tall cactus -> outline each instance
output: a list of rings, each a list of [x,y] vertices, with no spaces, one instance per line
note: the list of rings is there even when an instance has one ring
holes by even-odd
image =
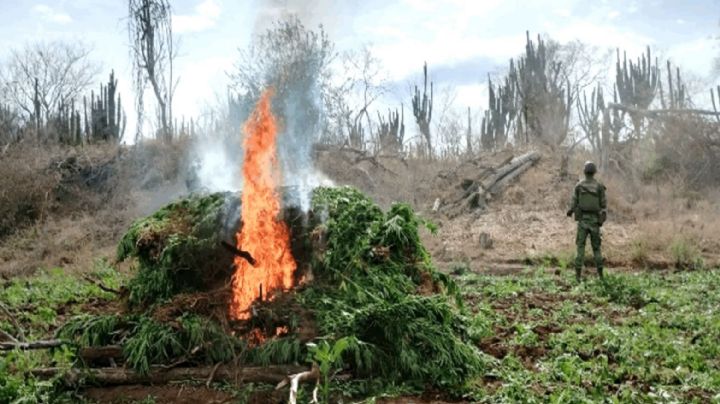
[[[720,85],[718,85],[715,93],[712,88],[710,90],[711,100],[714,112],[716,113],[715,116],[716,120],[720,123],[720,110],[719,112],[720,106],[717,104],[720,104]],[[717,103],[716,100],[716,95],[717,97]]]
[[[86,129],[87,138],[91,141],[111,141],[118,142],[124,133],[125,123],[125,118],[122,112],[121,98],[118,93],[116,98],[117,81],[112,70],[107,85],[100,85],[100,90],[97,96],[91,92],[90,115],[89,125]],[[87,114],[84,120],[88,123]]]
[[[489,91],[488,108],[482,120],[481,127],[481,143],[484,149],[491,150],[504,147],[508,139],[508,135],[511,127],[517,115],[518,110],[517,105],[517,98],[515,88],[516,72],[513,61],[511,59],[509,72],[502,87],[498,86],[497,90],[488,75],[488,85]]]
[[[524,127],[525,132],[520,134],[519,140],[526,142],[533,140],[539,140],[552,145],[560,145],[566,138],[569,128],[569,122],[571,106],[571,98],[569,88],[569,83],[563,82],[560,76],[561,65],[558,61],[548,60],[549,55],[543,39],[538,35],[536,47],[526,31],[526,47],[525,54],[519,59],[517,72],[512,75],[517,90],[520,109],[522,113],[520,117],[524,125],[520,121],[517,128]]]
[[[398,114],[398,110],[392,111],[388,110],[388,116],[386,120],[378,111],[378,136],[380,149],[379,151],[395,153],[402,151],[403,147],[405,128],[404,121],[404,111],[401,105],[401,110]]]
[[[578,116],[580,125],[592,147],[601,170],[604,171],[607,167],[609,158],[609,154],[612,147],[611,127],[611,121],[609,115],[606,121],[606,108],[602,88],[599,84],[592,92],[589,104],[586,94],[577,100]]]
[[[429,158],[433,156],[433,151],[431,134],[430,129],[430,123],[432,118],[433,98],[433,81],[430,82],[430,93],[427,92],[428,74],[427,63],[425,63],[423,67],[424,82],[422,96],[416,84],[412,101],[413,112],[421,134],[427,143],[427,150]]]
[[[675,80],[673,83],[673,73],[670,60],[667,60],[667,74],[669,103],[666,103],[665,96],[661,82],[658,84],[660,95],[661,104],[663,109],[667,108],[672,109],[683,109],[687,107],[689,101],[687,98],[685,85],[682,80],[679,67],[676,67],[675,73],[676,72]]]
[[[467,119],[466,142],[466,154],[469,156],[473,154],[472,139],[472,133],[471,114],[471,110],[469,106],[467,109]]]
[[[658,86],[658,76],[657,58],[654,65],[652,63],[650,47],[648,46],[644,55],[638,59],[636,65],[631,61],[628,62],[626,52],[623,53],[623,59],[621,64],[619,49],[616,50],[616,82],[615,86],[620,100],[623,105],[631,107],[636,110],[646,110],[654,100]],[[629,112],[634,128],[636,137],[640,137],[642,124],[643,114],[639,112]]]
[[[362,150],[365,144],[364,133],[364,129],[362,123],[360,119],[356,119],[354,123],[348,124],[348,135],[349,145],[354,148]]]

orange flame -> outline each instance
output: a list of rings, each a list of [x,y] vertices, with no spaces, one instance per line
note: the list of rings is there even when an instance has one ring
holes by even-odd
[[[233,293],[230,311],[231,317],[237,320],[249,319],[252,315],[250,311],[252,303],[258,300],[271,300],[276,292],[290,290],[293,286],[293,276],[296,266],[290,247],[288,226],[278,218],[281,209],[280,200],[276,188],[276,181],[280,174],[276,159],[276,122],[271,110],[272,90],[266,90],[262,95],[255,109],[245,124],[244,129],[245,135],[243,143],[245,152],[243,170],[244,182],[241,201],[242,227],[236,236],[238,248],[248,251],[256,260],[256,266],[252,266],[244,259],[237,257],[234,262],[236,268],[232,283]]]

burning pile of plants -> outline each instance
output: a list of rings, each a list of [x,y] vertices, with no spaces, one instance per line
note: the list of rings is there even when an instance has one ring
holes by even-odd
[[[341,371],[361,380],[378,379],[409,384],[419,388],[460,388],[482,369],[481,353],[471,344],[457,289],[451,279],[435,270],[418,234],[420,226],[432,228],[405,204],[395,204],[386,212],[353,188],[317,188],[312,193],[310,210],[305,212],[286,201],[283,205],[271,168],[274,164],[274,123],[266,98],[246,126],[244,188],[240,199],[234,194],[191,195],[135,222],[119,244],[118,259],[135,261],[136,272],[121,294],[125,308],[119,313],[80,316],[67,323],[59,332],[61,338],[73,341],[83,351],[115,346],[114,356],[82,355],[88,366],[121,366],[126,381],[167,381],[171,374],[181,378],[194,378],[277,382],[312,365],[315,376],[327,382],[331,372]],[[112,380],[95,371],[96,381],[118,382],[117,370],[112,370]]]

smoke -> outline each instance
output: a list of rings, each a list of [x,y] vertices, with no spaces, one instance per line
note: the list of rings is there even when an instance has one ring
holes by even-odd
[[[222,109],[220,124],[212,124],[213,132],[199,141],[194,149],[195,158],[191,169],[194,187],[212,191],[235,190],[241,189],[241,149],[242,127],[259,98],[261,91],[271,86],[274,90],[272,101],[273,112],[278,122],[277,152],[283,181],[282,185],[291,189],[294,196],[288,200],[305,210],[309,209],[311,191],[317,186],[333,184],[330,180],[313,166],[312,149],[324,127],[323,92],[328,86],[329,66],[333,53],[332,44],[318,27],[307,27],[295,15],[278,20],[261,34],[254,37],[252,46],[240,52],[240,57],[234,71],[230,73],[232,94]],[[258,21],[265,19],[269,13],[277,13],[277,9],[270,7],[260,12]],[[213,139],[236,139],[234,143]]]
[[[351,26],[352,16],[358,14],[362,2],[355,0],[347,1],[325,0],[260,0],[258,4],[254,25],[255,32],[260,33],[271,27],[274,22],[294,16],[300,19],[306,26],[315,27],[322,25],[328,33],[335,37],[340,37],[346,29]]]
[[[233,151],[227,147],[227,143],[216,137],[208,137],[196,142],[195,150],[196,156],[193,162],[194,166],[191,170],[197,177],[200,187],[210,192],[229,191],[236,191],[242,188],[241,164],[240,154],[240,150]]]

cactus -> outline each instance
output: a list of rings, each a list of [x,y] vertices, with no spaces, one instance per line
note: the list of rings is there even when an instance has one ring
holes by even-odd
[[[668,59],[667,64],[667,71],[668,89],[669,103],[667,105],[661,82],[658,84],[660,95],[661,104],[663,109],[667,108],[672,109],[685,109],[688,105],[688,99],[686,95],[686,87],[682,80],[679,67],[676,67],[676,79],[673,84],[673,77],[671,63]]]
[[[568,133],[571,104],[571,96],[569,90],[569,83],[563,83],[560,77],[561,63],[548,60],[548,53],[544,42],[539,35],[537,47],[529,37],[529,32],[526,32],[526,54],[519,59],[517,72],[513,72],[508,76],[513,79],[517,93],[519,106],[522,113],[518,125],[518,129],[524,128],[525,132],[518,131],[518,140],[526,142],[533,140],[539,140],[552,145],[560,145],[565,139]]]
[[[356,119],[353,124],[348,124],[348,135],[349,145],[354,148],[362,150],[364,147],[365,142],[364,135],[364,129],[362,123],[360,119]]]
[[[471,115],[471,110],[469,106],[467,109],[468,114],[467,115],[467,121],[466,142],[466,151],[467,155],[472,155],[473,151],[472,142],[472,136]]]
[[[399,114],[397,110],[393,111],[388,110],[388,117],[386,121],[378,111],[378,135],[380,151],[395,153],[402,151],[403,147],[405,127],[404,124],[404,110],[401,105],[401,110]]]
[[[717,93],[717,99],[719,104],[720,102],[720,85],[718,85],[716,89],[716,93],[714,92],[712,88],[710,90],[712,106],[713,106],[713,110],[716,114],[715,115],[716,120],[720,123],[720,112],[718,109],[718,105],[716,102],[716,95]]]
[[[427,63],[425,63],[423,67],[424,82],[422,96],[420,93],[417,85],[415,86],[414,93],[412,100],[413,112],[421,134],[424,138],[427,144],[427,152],[429,157],[433,156],[432,140],[430,130],[430,123],[432,118],[433,96],[433,81],[430,82],[430,91],[429,96],[427,90],[428,78]]]
[[[612,142],[611,131],[612,121],[610,117],[607,113],[602,88],[599,84],[592,92],[589,104],[585,93],[582,99],[577,99],[578,116],[580,125],[592,147],[599,165],[601,171],[605,171],[607,167],[609,158],[609,154],[612,148]]]
[[[654,100],[658,85],[658,75],[657,58],[653,67],[652,62],[650,49],[648,45],[645,55],[638,59],[635,65],[632,61],[628,62],[626,53],[623,54],[623,60],[621,65],[620,58],[619,49],[616,50],[617,57],[616,62],[616,90],[622,104],[637,110],[646,110]],[[635,112],[630,112],[630,116],[634,127],[636,137],[640,136],[643,114]]]
[[[514,82],[516,79],[516,71],[512,59],[510,62],[510,71],[502,87],[498,86],[496,90],[488,75],[488,85],[489,91],[488,110],[486,111],[481,124],[481,143],[484,149],[489,150],[504,147],[508,139],[508,134],[513,123],[517,116],[517,100]]]
[[[120,94],[116,98],[117,81],[112,70],[107,85],[100,85],[100,90],[97,96],[91,91],[90,114],[89,126],[88,124],[87,111],[85,116],[86,128],[86,134],[88,141],[111,141],[118,142],[124,133],[125,123],[125,117],[122,111]]]

